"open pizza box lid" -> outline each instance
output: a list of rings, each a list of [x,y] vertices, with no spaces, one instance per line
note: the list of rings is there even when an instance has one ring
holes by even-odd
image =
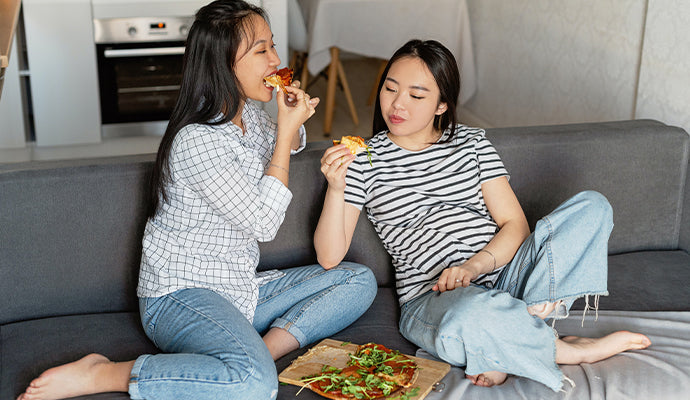
[[[301,387],[305,384],[300,381],[303,377],[321,372],[323,366],[327,365],[341,369],[345,367],[350,359],[349,354],[356,354],[359,345],[330,339],[325,339],[296,359],[279,374],[279,381]],[[402,389],[407,391],[412,388],[419,387],[418,395],[412,399],[421,400],[425,398],[436,384],[450,371],[450,364],[406,355],[418,364],[418,374],[414,379],[410,388]],[[385,398],[396,398],[400,394],[396,391]]]

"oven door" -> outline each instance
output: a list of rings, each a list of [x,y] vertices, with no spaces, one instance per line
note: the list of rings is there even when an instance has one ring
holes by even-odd
[[[97,44],[97,56],[102,124],[117,124],[137,122],[162,121],[168,120],[178,97],[182,73],[184,42],[148,42],[150,43]]]

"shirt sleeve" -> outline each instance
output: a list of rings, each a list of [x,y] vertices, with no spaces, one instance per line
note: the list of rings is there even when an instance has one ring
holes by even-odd
[[[260,241],[269,241],[274,238],[283,220],[288,206],[292,198],[292,193],[275,177],[264,175],[257,181],[249,178],[240,166],[237,156],[233,150],[239,150],[240,145],[225,141],[219,136],[203,134],[199,135],[191,135],[181,142],[175,152],[174,168],[176,175],[175,179],[182,180],[189,188],[195,192],[216,212],[233,225]]]
[[[483,131],[477,135],[477,142],[475,147],[477,154],[478,162],[480,173],[480,184],[496,178],[504,176],[509,177],[508,171],[506,170],[500,157],[494,147],[485,136]]]

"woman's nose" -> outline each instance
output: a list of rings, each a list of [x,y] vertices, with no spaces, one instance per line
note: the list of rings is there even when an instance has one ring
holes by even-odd
[[[271,54],[272,57],[271,58],[269,61],[271,66],[279,66],[281,62],[280,58],[279,57],[275,48],[273,48]]]
[[[392,103],[391,103],[394,109],[401,109],[405,106],[404,105],[400,95],[399,97],[399,95],[394,98]]]

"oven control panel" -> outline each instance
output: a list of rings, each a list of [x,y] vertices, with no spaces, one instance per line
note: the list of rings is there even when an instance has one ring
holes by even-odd
[[[155,42],[166,41],[184,41],[194,20],[193,16],[187,17],[163,17],[159,18],[151,17],[123,18],[94,19],[94,32],[95,40],[96,44],[111,43]]]

